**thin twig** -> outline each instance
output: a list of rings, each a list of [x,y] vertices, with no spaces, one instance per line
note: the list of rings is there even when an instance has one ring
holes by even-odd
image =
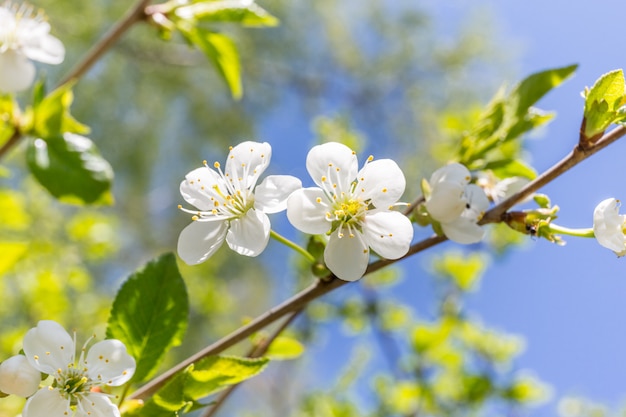
[[[258,345],[253,347],[248,353],[247,357],[254,358],[259,357],[265,354],[271,344],[294,320],[302,311],[302,308],[293,312],[271,335],[271,336],[263,340],[263,342]],[[220,394],[213,405],[201,416],[203,417],[213,417],[234,391],[241,383],[232,385]]]
[[[95,44],[81,60],[59,83],[60,86],[72,80],[82,77],[117,41],[128,29],[136,23],[146,18],[145,9],[152,0],[140,0],[130,9],[129,9],[122,19],[117,22],[105,35],[99,42]]]
[[[494,207],[485,214],[479,224],[493,223],[502,221],[502,217],[509,209],[561,175],[592,155],[624,136],[626,133],[626,126],[619,126],[606,134],[592,146],[588,148],[584,148],[579,145],[574,148],[568,155],[528,184],[520,191],[501,203]]]
[[[0,148],[0,159],[5,155],[7,151],[15,145],[18,143],[22,136],[19,130],[15,129],[14,133],[12,135]]]
[[[190,357],[149,382],[132,394],[129,399],[145,399],[154,393],[178,372],[195,362],[207,356],[219,353],[230,347],[288,313],[302,308],[312,301],[348,283],[331,275],[328,280],[320,280],[282,303],[259,316],[254,320]],[[584,149],[578,146],[566,157],[526,186],[523,190],[486,212],[480,224],[500,222],[503,215],[508,209],[581,162],[626,134],[626,128],[621,126],[604,135],[591,149]],[[388,265],[395,263],[447,240],[445,236],[435,236],[430,237],[411,246],[407,254],[397,260],[381,259],[369,264],[365,275],[372,273]]]

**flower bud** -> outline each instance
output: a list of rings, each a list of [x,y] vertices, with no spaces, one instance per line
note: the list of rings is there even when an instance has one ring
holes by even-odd
[[[24,397],[28,397],[35,393],[39,387],[41,380],[41,376],[40,372],[33,368],[29,363],[25,356],[21,355],[17,355],[7,359],[0,364],[0,391],[8,394],[12,394]]]

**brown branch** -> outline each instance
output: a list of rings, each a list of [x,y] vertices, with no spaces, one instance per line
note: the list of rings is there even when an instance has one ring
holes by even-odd
[[[111,48],[127,30],[136,23],[143,20],[147,17],[145,9],[152,0],[140,0],[130,9],[129,9],[122,19],[117,22],[104,36],[98,43],[93,46],[83,58],[58,84],[61,85],[81,77]]]
[[[238,329],[180,363],[154,379],[133,393],[129,399],[144,399],[153,394],[178,372],[195,362],[207,356],[219,353],[230,347],[290,312],[302,309],[310,302],[348,283],[331,275],[328,280],[319,280],[309,287],[280,304],[264,313],[246,325]],[[604,135],[591,149],[576,148],[565,158],[531,182],[524,189],[488,211],[483,218],[480,224],[500,222],[503,214],[510,208],[590,156],[614,142],[626,134],[626,128],[621,126]],[[365,275],[372,273],[401,260],[448,240],[445,236],[434,235],[411,246],[407,254],[396,260],[383,259],[370,263],[367,268]]]
[[[8,151],[8,150],[18,143],[22,136],[19,130],[16,128],[14,132],[10,138],[0,147],[0,160]]]
[[[271,344],[293,321],[302,311],[302,308],[293,312],[273,333],[260,344],[251,348],[247,356],[251,358],[259,357],[265,354]],[[233,392],[242,383],[232,385],[220,394],[211,408],[206,410],[202,417],[213,417]]]
[[[576,146],[568,155],[528,184],[522,190],[496,206],[487,212],[482,219],[479,224],[495,223],[502,221],[502,217],[509,209],[561,175],[592,155],[614,142],[626,134],[626,126],[619,126],[606,134],[593,145],[589,147]]]

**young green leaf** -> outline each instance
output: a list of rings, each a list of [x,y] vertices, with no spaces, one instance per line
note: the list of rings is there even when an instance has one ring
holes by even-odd
[[[189,378],[185,381],[184,392],[188,399],[197,400],[219,391],[231,385],[237,384],[250,378],[258,374],[263,371],[269,362],[269,358],[248,358],[229,356],[211,356],[201,360],[195,364],[193,369],[189,373]]]
[[[625,116],[619,110],[626,102],[625,81],[623,71],[620,69],[605,74],[599,78],[590,90],[586,91],[583,128],[581,133],[586,140],[593,140],[602,134],[610,124],[618,122],[622,120]]]
[[[175,256],[171,253],[162,256],[148,263],[145,268],[131,275],[118,292],[113,304],[106,334],[108,338],[118,339],[125,343],[129,352],[137,360],[137,367],[133,378],[134,382],[142,382],[155,373],[164,354],[171,348],[180,344],[187,326],[188,316],[188,299],[185,284],[177,268]]]
[[[179,29],[188,42],[198,47],[214,65],[226,83],[230,90],[233,98],[237,99],[241,98],[243,92],[241,78],[240,62],[238,53],[235,44],[228,36],[218,33],[209,31],[198,27],[187,25],[179,25]]]
[[[176,417],[183,413],[207,406],[198,401],[231,385],[237,384],[258,374],[264,369],[270,360],[266,358],[247,358],[228,356],[211,356],[201,360],[195,364],[191,365],[177,375],[151,397],[144,405],[124,415],[131,417]]]
[[[517,85],[511,93],[507,101],[507,107],[511,109],[517,118],[517,122],[522,120],[532,105],[533,105],[546,94],[573,75],[578,66],[576,64],[565,67],[550,69],[530,75]]]
[[[111,166],[100,154],[94,143],[89,138],[70,133],[66,133],[62,135],[53,135],[46,139],[32,138],[28,141],[26,156],[28,167],[35,178],[55,197],[62,201],[78,204],[112,204],[113,200],[111,189],[113,173]]]
[[[33,124],[28,128],[26,128],[24,133],[34,136],[46,139],[55,136],[61,135],[68,132],[80,134],[88,134],[90,130],[88,126],[82,124],[75,120],[70,113],[70,107],[73,101],[72,84],[65,84],[52,92],[42,99],[38,97],[36,103],[32,109]]]
[[[218,22],[229,22],[238,23],[244,26],[255,27],[270,27],[278,25],[278,19],[259,6],[252,2],[239,0],[240,1],[216,2],[200,2],[185,6],[176,9],[176,15],[182,19],[191,19],[203,22],[217,23]]]
[[[297,340],[293,338],[285,336],[279,336],[271,343],[266,353],[267,357],[273,360],[289,360],[298,358],[304,351],[304,346]]]
[[[521,146],[514,146],[507,149],[518,149],[514,154],[503,154],[503,145],[516,145],[523,134],[548,122],[553,118],[553,114],[539,111],[531,107],[548,92],[559,85],[573,74],[577,67],[575,64],[566,67],[551,69],[532,74],[520,82],[509,94],[505,94],[504,89],[500,89],[476,123],[473,129],[462,138],[459,150],[459,162],[474,170],[485,169],[486,165],[503,158],[512,159],[518,159]]]

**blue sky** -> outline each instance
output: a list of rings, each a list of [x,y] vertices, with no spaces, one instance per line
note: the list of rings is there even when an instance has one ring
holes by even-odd
[[[626,268],[626,260],[618,258],[591,239],[568,238],[566,247],[558,247],[545,241],[531,241],[524,250],[512,254],[492,267],[485,276],[481,290],[473,296],[471,305],[486,322],[525,335],[528,348],[518,364],[534,370],[555,388],[555,397],[563,395],[580,395],[616,406],[626,398]],[[529,141],[529,148],[535,168],[544,170],[560,159],[576,145],[583,103],[579,94],[585,85],[591,85],[600,75],[613,69],[625,67],[626,55],[623,51],[620,31],[626,11],[626,4],[622,1],[579,2],[565,1],[547,1],[501,2],[484,2],[497,20],[503,43],[510,43],[518,48],[516,60],[520,76],[546,68],[575,63],[580,65],[576,76],[542,100],[537,107],[558,112],[558,116],[543,133],[541,139]],[[563,176],[542,190],[561,208],[559,224],[572,227],[591,227],[594,206],[607,197],[626,199],[626,176],[622,171],[626,154],[626,143],[622,141],[615,144]],[[555,410],[549,406],[537,411],[535,415],[554,415]],[[468,2],[457,2],[459,7],[469,8]]]

